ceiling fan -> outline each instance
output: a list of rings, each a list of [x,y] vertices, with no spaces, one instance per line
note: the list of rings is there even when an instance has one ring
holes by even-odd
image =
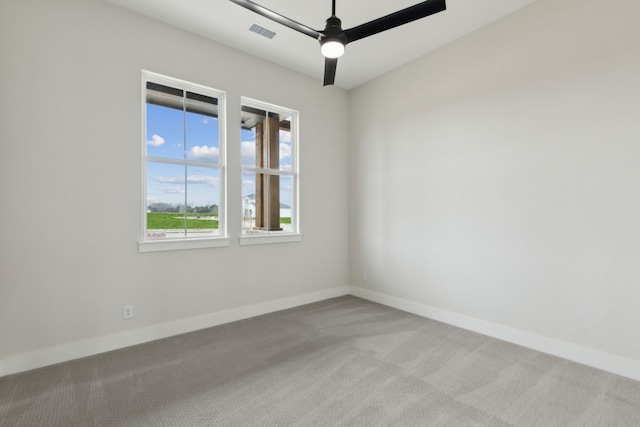
[[[445,0],[427,0],[415,5],[349,29],[343,30],[341,26],[341,20],[335,16],[335,0],[332,0],[332,15],[326,21],[325,30],[315,30],[248,0],[229,0],[235,3],[276,22],[320,41],[322,55],[325,56],[324,83],[325,86],[334,84],[338,58],[343,54],[347,44],[358,40],[399,26],[445,10],[446,8]]]

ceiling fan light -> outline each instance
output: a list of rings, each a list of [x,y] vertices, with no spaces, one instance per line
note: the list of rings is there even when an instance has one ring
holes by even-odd
[[[338,58],[342,56],[345,50],[345,46],[340,39],[326,39],[321,46],[321,52],[324,57],[329,58]]]

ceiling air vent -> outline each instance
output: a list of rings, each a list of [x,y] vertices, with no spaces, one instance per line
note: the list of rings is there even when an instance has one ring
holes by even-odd
[[[276,33],[266,28],[254,23],[249,29],[251,31],[258,34],[270,39],[273,39],[276,35]]]

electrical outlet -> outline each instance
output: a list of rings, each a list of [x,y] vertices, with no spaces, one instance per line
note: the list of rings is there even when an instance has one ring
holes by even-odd
[[[123,308],[123,319],[130,319],[134,317],[133,309],[133,305],[125,305]]]
[[[368,280],[368,276],[367,272],[363,272],[362,275],[362,280],[366,282]]]

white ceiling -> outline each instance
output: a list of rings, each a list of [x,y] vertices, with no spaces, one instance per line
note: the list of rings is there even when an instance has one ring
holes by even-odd
[[[267,19],[227,0],[105,0],[139,13],[315,78],[322,84],[324,62],[318,42],[309,37]],[[498,19],[535,1],[531,0],[447,0],[447,10],[442,12],[358,41],[348,45],[344,56],[339,59],[335,83],[339,87],[351,89]],[[420,0],[336,0],[336,14],[342,21],[342,28],[347,29],[416,4]],[[331,14],[331,0],[252,0],[263,6],[314,29],[323,30],[326,20]],[[248,30],[254,22],[277,33],[271,40]]]

